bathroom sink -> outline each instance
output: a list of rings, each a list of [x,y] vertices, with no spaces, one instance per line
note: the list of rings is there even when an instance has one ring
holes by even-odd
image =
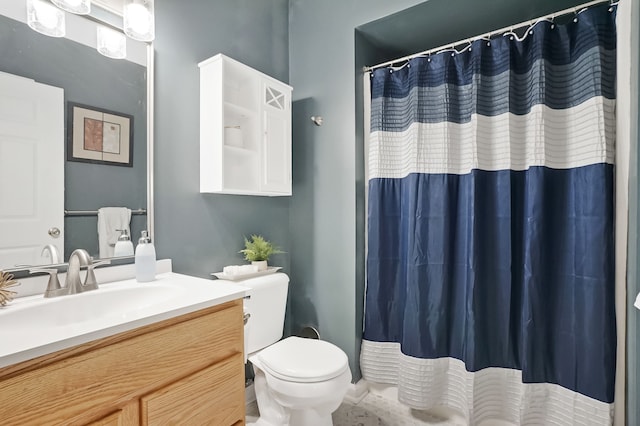
[[[78,294],[45,299],[41,295],[19,298],[0,310],[0,367],[8,365],[107,336],[243,297],[248,289],[233,283],[203,279],[174,273],[159,274],[155,282],[139,283],[134,280],[127,280],[101,285],[99,289]]]
[[[40,297],[32,303],[25,303],[13,306],[0,314],[3,323],[7,322],[11,324],[14,332],[19,333],[26,333],[43,331],[68,326],[72,327],[88,321],[94,322],[138,316],[146,310],[156,307],[185,291],[181,286],[156,283],[144,285],[136,284],[126,286],[119,285],[105,286],[101,289],[78,294],[47,299]]]

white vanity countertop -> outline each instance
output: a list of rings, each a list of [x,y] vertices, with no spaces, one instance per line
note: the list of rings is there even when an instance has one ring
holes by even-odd
[[[46,299],[41,295],[18,298],[0,310],[0,368],[91,341],[220,304],[243,297],[247,294],[248,288],[228,281],[203,279],[170,272],[158,274],[156,280],[146,283],[138,283],[134,278],[100,285],[100,289],[75,295],[69,295]]]

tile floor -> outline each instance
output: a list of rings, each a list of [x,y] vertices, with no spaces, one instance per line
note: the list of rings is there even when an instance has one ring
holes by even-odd
[[[390,398],[387,396],[373,393],[369,393],[357,404],[343,403],[333,415],[334,426],[429,426],[433,425],[442,426],[466,426],[466,422],[449,417],[441,416],[424,411],[415,410],[401,404],[395,399]]]
[[[370,392],[359,402],[355,404],[344,402],[333,415],[334,426],[466,426],[466,422],[462,419],[455,416],[441,416],[423,411],[414,410],[401,404],[394,398],[384,394],[379,394]],[[255,421],[259,415],[257,405],[254,401],[247,406],[247,422]]]

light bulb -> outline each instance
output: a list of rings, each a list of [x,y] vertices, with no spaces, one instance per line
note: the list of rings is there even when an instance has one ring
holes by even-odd
[[[122,59],[126,57],[126,36],[120,32],[101,26],[97,26],[97,48],[98,52],[105,56],[116,59]]]
[[[41,0],[27,0],[27,22],[30,28],[45,35],[56,37],[63,37],[65,34],[65,17],[64,12],[58,9],[49,3]]]
[[[142,41],[152,41],[154,38],[155,26],[154,21],[153,0],[128,0],[124,7],[123,13],[124,31],[131,38]]]
[[[129,21],[130,27],[133,31],[142,34],[148,32],[150,26],[151,20],[149,15],[146,9],[142,5],[138,4],[133,4],[128,6]]]
[[[64,10],[76,14],[89,14],[91,10],[91,0],[51,0],[55,5]]]

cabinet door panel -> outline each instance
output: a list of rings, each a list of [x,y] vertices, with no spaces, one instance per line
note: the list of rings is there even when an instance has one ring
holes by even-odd
[[[101,419],[90,423],[86,426],[133,426],[139,424],[139,403],[135,401]]]
[[[265,110],[264,115],[263,164],[263,190],[276,192],[291,193],[290,149],[289,124],[287,116],[279,111],[275,111]]]
[[[236,424],[244,419],[244,405],[237,402],[244,400],[244,384],[237,378],[244,376],[244,367],[242,354],[237,354],[146,396],[141,399],[142,425],[214,425],[219,426]]]
[[[262,190],[268,192],[282,193],[284,195],[291,194],[291,121],[290,92],[283,87],[278,86],[270,81],[264,80],[263,85],[263,141]]]

